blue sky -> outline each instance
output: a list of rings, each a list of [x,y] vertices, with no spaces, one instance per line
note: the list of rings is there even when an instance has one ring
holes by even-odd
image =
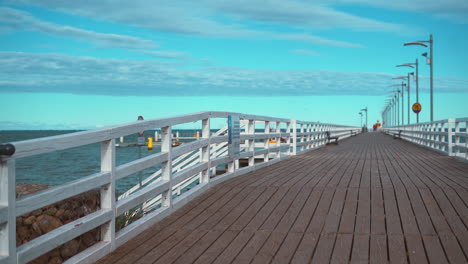
[[[0,115],[0,129],[44,129],[91,128],[131,121],[141,114],[153,118],[206,110],[249,112],[296,119],[359,125],[359,110],[369,105],[369,123],[378,120],[391,84],[399,83],[391,77],[406,74],[409,68],[394,68],[398,64],[420,60],[421,121],[427,121],[429,105],[427,97],[429,68],[420,55],[427,50],[421,46],[402,47],[404,42],[429,39],[429,33],[434,35],[435,119],[468,116],[468,108],[462,106],[468,98],[467,54],[468,38],[468,2],[464,0],[416,0],[412,1],[358,0],[303,1],[297,0],[247,0],[228,1],[210,0],[188,1],[184,0],[164,1],[92,1],[26,0],[0,1],[0,97],[4,103]]]

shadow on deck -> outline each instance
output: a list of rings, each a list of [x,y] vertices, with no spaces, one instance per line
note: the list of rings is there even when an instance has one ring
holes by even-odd
[[[351,262],[370,263],[466,263],[468,252],[468,164],[409,143],[378,133],[367,133],[294,157],[265,168],[238,177],[214,187],[182,208],[116,250],[97,263],[286,263],[346,263]]]

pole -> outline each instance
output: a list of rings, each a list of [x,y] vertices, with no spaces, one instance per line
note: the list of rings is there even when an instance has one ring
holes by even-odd
[[[368,127],[368,108],[366,105],[366,130]]]
[[[419,84],[418,67],[418,59],[416,59],[416,102],[419,103]],[[416,114],[417,119],[417,123],[419,123],[419,113]]]
[[[408,119],[407,123],[409,126],[410,122],[410,73],[408,73],[407,84],[407,94],[408,98],[407,96],[408,101],[407,106],[408,104],[407,112],[408,110]]]
[[[399,109],[399,91],[397,94],[397,100],[396,98],[397,102],[397,116],[398,116],[397,120],[398,126],[400,126],[400,122]]]
[[[430,38],[430,109],[431,107],[430,112],[431,122],[433,122],[433,37],[431,33]]]
[[[402,117],[401,124],[404,125],[404,87],[403,83],[404,84],[402,80],[401,100],[402,102],[401,101],[402,114],[401,112]]]

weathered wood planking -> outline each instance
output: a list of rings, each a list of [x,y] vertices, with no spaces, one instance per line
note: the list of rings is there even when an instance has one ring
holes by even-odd
[[[466,263],[468,252],[467,230],[468,194],[468,165],[426,149],[377,133],[368,133],[347,139],[338,145],[321,148],[232,179],[223,183],[189,203],[152,228],[141,237],[137,237],[97,263],[222,263],[227,262],[242,263],[345,263],[349,262],[394,263]]]

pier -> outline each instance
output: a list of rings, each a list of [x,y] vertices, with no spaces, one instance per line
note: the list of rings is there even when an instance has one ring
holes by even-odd
[[[96,130],[12,143],[14,154],[1,156],[0,263],[25,263],[94,228],[101,228],[101,241],[67,260],[68,263],[218,263],[466,263],[468,254],[468,167],[467,118],[450,119],[416,125],[385,127],[379,132],[361,133],[361,128],[331,124],[226,112],[203,112],[181,116],[141,121]],[[18,200],[14,196],[15,159],[92,143],[101,143],[101,172]],[[100,189],[100,210],[58,228],[18,247],[15,238],[15,220],[17,216],[96,188]],[[145,130],[161,129],[161,152],[119,166],[115,165],[116,139]],[[163,165],[141,187],[137,186],[118,198],[115,192],[115,182],[157,164]],[[199,139],[176,147],[172,146],[171,126],[202,121],[202,132]],[[116,231],[116,217],[134,212],[136,207],[144,216]],[[226,127],[212,134],[210,122],[213,118],[226,119]],[[338,138],[336,144],[329,144],[332,137]],[[227,166],[225,171],[217,170],[222,165]]]

